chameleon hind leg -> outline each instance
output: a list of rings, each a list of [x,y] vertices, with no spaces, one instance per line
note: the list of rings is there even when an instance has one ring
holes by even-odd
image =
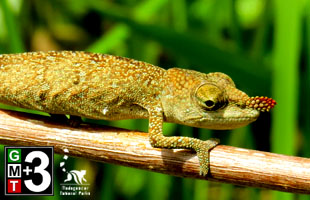
[[[79,127],[79,126],[82,122],[82,121],[81,117],[72,115],[71,114],[69,120],[66,115],[62,114],[50,114],[51,118],[55,121],[62,123],[66,123],[67,124],[71,127],[75,127],[73,128]]]
[[[183,148],[188,149],[192,149],[196,151],[199,160],[200,170],[200,175],[207,176],[209,169],[209,154],[210,150],[216,146],[220,141],[216,139],[210,139],[205,141],[194,138],[178,136],[174,136],[168,137],[164,136],[162,132],[163,118],[163,113],[158,111],[150,111],[149,114],[149,137],[151,145],[154,147],[162,148],[179,149]]]

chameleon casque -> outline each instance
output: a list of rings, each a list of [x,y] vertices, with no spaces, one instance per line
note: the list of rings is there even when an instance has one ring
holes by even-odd
[[[206,74],[191,70],[177,68],[165,69],[143,62],[116,56],[92,53],[68,51],[37,52],[16,54],[6,54],[0,55],[0,102],[6,104],[24,108],[42,111],[52,114],[64,114],[95,119],[112,120],[149,118],[149,139],[152,146],[162,148],[178,148],[195,149],[200,163],[200,174],[207,175],[209,168],[209,151],[219,143],[216,139],[204,141],[195,138],[185,137],[165,137],[162,132],[163,121],[202,128],[213,129],[232,129],[244,126],[256,120],[259,115],[260,111],[268,111],[276,104],[273,99],[265,97],[250,97],[236,88],[234,83],[229,76],[218,72]]]

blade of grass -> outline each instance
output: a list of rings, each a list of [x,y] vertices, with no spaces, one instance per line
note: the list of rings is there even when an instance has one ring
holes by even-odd
[[[304,10],[306,15],[305,18],[306,23],[305,24],[305,55],[306,66],[305,67],[305,73],[304,77],[305,77],[303,84],[304,88],[303,92],[301,96],[303,97],[303,104],[299,107],[303,109],[300,111],[304,114],[302,116],[304,124],[302,128],[304,136],[303,149],[303,156],[308,157],[310,157],[310,144],[309,146],[310,138],[310,107],[310,103],[309,105],[310,99],[310,49],[310,11],[309,13],[310,7],[310,0],[307,1],[309,2],[307,2]],[[308,195],[298,195],[299,199],[302,200],[310,200],[310,196]]]
[[[259,22],[257,30],[254,36],[253,45],[251,54],[255,57],[260,59],[264,59],[264,56],[269,53],[265,51],[267,50],[269,45],[268,35],[270,31],[271,27],[270,26],[270,22],[272,19],[272,13],[273,15],[272,9],[272,5],[271,7],[272,2],[270,1],[266,1],[265,3],[264,10]]]
[[[274,56],[273,93],[274,98],[278,101],[278,107],[274,111],[272,133],[272,151],[278,153],[293,155],[296,153],[296,136],[297,126],[298,90],[299,78],[298,74],[300,53],[301,17],[300,1],[279,0],[275,0],[275,31]],[[273,192],[274,199],[288,200],[293,198],[292,194],[277,192]]]
[[[146,1],[142,1],[139,5],[134,8],[134,19],[141,22],[146,22],[152,19],[153,15],[158,14],[159,11],[160,13],[160,9],[169,1],[165,0],[148,0]]]
[[[116,46],[126,40],[130,35],[130,30],[127,25],[123,24],[119,24],[115,26],[101,37],[101,38],[87,48],[87,51],[101,53],[106,53],[108,52]]]
[[[306,13],[305,36],[306,43],[305,41],[306,47],[305,49],[306,65],[305,75],[304,90],[303,96],[305,104],[301,107],[304,109],[304,113],[303,117],[305,122],[303,127],[305,140],[304,147],[304,156],[310,157],[310,144],[309,146],[310,138],[310,110],[310,103],[309,105],[310,99],[310,49],[310,12],[308,12],[310,9],[310,1],[308,1],[308,2],[305,9]]]
[[[25,49],[22,41],[21,34],[18,24],[14,16],[14,15],[8,5],[6,0],[1,0],[0,3],[1,8],[2,6],[2,10],[4,15],[5,23],[7,31],[8,36],[9,50],[11,53],[24,52]]]

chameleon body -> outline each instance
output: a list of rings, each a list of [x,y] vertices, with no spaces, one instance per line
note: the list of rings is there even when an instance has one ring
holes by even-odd
[[[188,137],[165,137],[162,133],[162,125],[164,121],[196,127],[214,129],[232,129],[246,125],[256,120],[260,111],[270,110],[275,104],[274,100],[264,97],[249,97],[243,92],[237,89],[229,76],[219,72],[206,74],[191,70],[177,68],[165,69],[143,62],[116,56],[82,52],[63,51],[59,52],[52,51],[48,52],[39,52],[15,54],[6,54],[0,55],[0,103],[46,112],[52,114],[65,114],[96,119],[113,120],[145,118],[149,118],[149,137],[152,147],[169,148],[183,148],[194,149],[197,153],[200,163],[201,175],[207,175],[209,167],[209,150],[218,144],[217,140],[212,139],[205,141]]]

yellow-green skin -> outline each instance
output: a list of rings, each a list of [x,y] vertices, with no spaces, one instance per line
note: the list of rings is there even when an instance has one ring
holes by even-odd
[[[232,80],[226,75],[222,73],[214,73],[206,74],[190,70],[172,68],[168,70],[143,62],[116,56],[91,53],[66,51],[52,52],[40,52],[16,54],[6,54],[0,55],[0,102],[5,104],[42,111],[53,114],[66,114],[96,119],[113,120],[145,118],[149,118],[149,136],[151,145],[155,147],[168,148],[187,148],[196,150],[200,162],[201,174],[207,175],[209,167],[209,150],[218,144],[217,140],[202,141],[194,138],[184,137],[165,137],[162,133],[162,125],[164,121],[196,127],[215,129],[231,129],[243,126],[256,120],[260,111],[246,106],[249,97],[244,93],[236,88]]]

